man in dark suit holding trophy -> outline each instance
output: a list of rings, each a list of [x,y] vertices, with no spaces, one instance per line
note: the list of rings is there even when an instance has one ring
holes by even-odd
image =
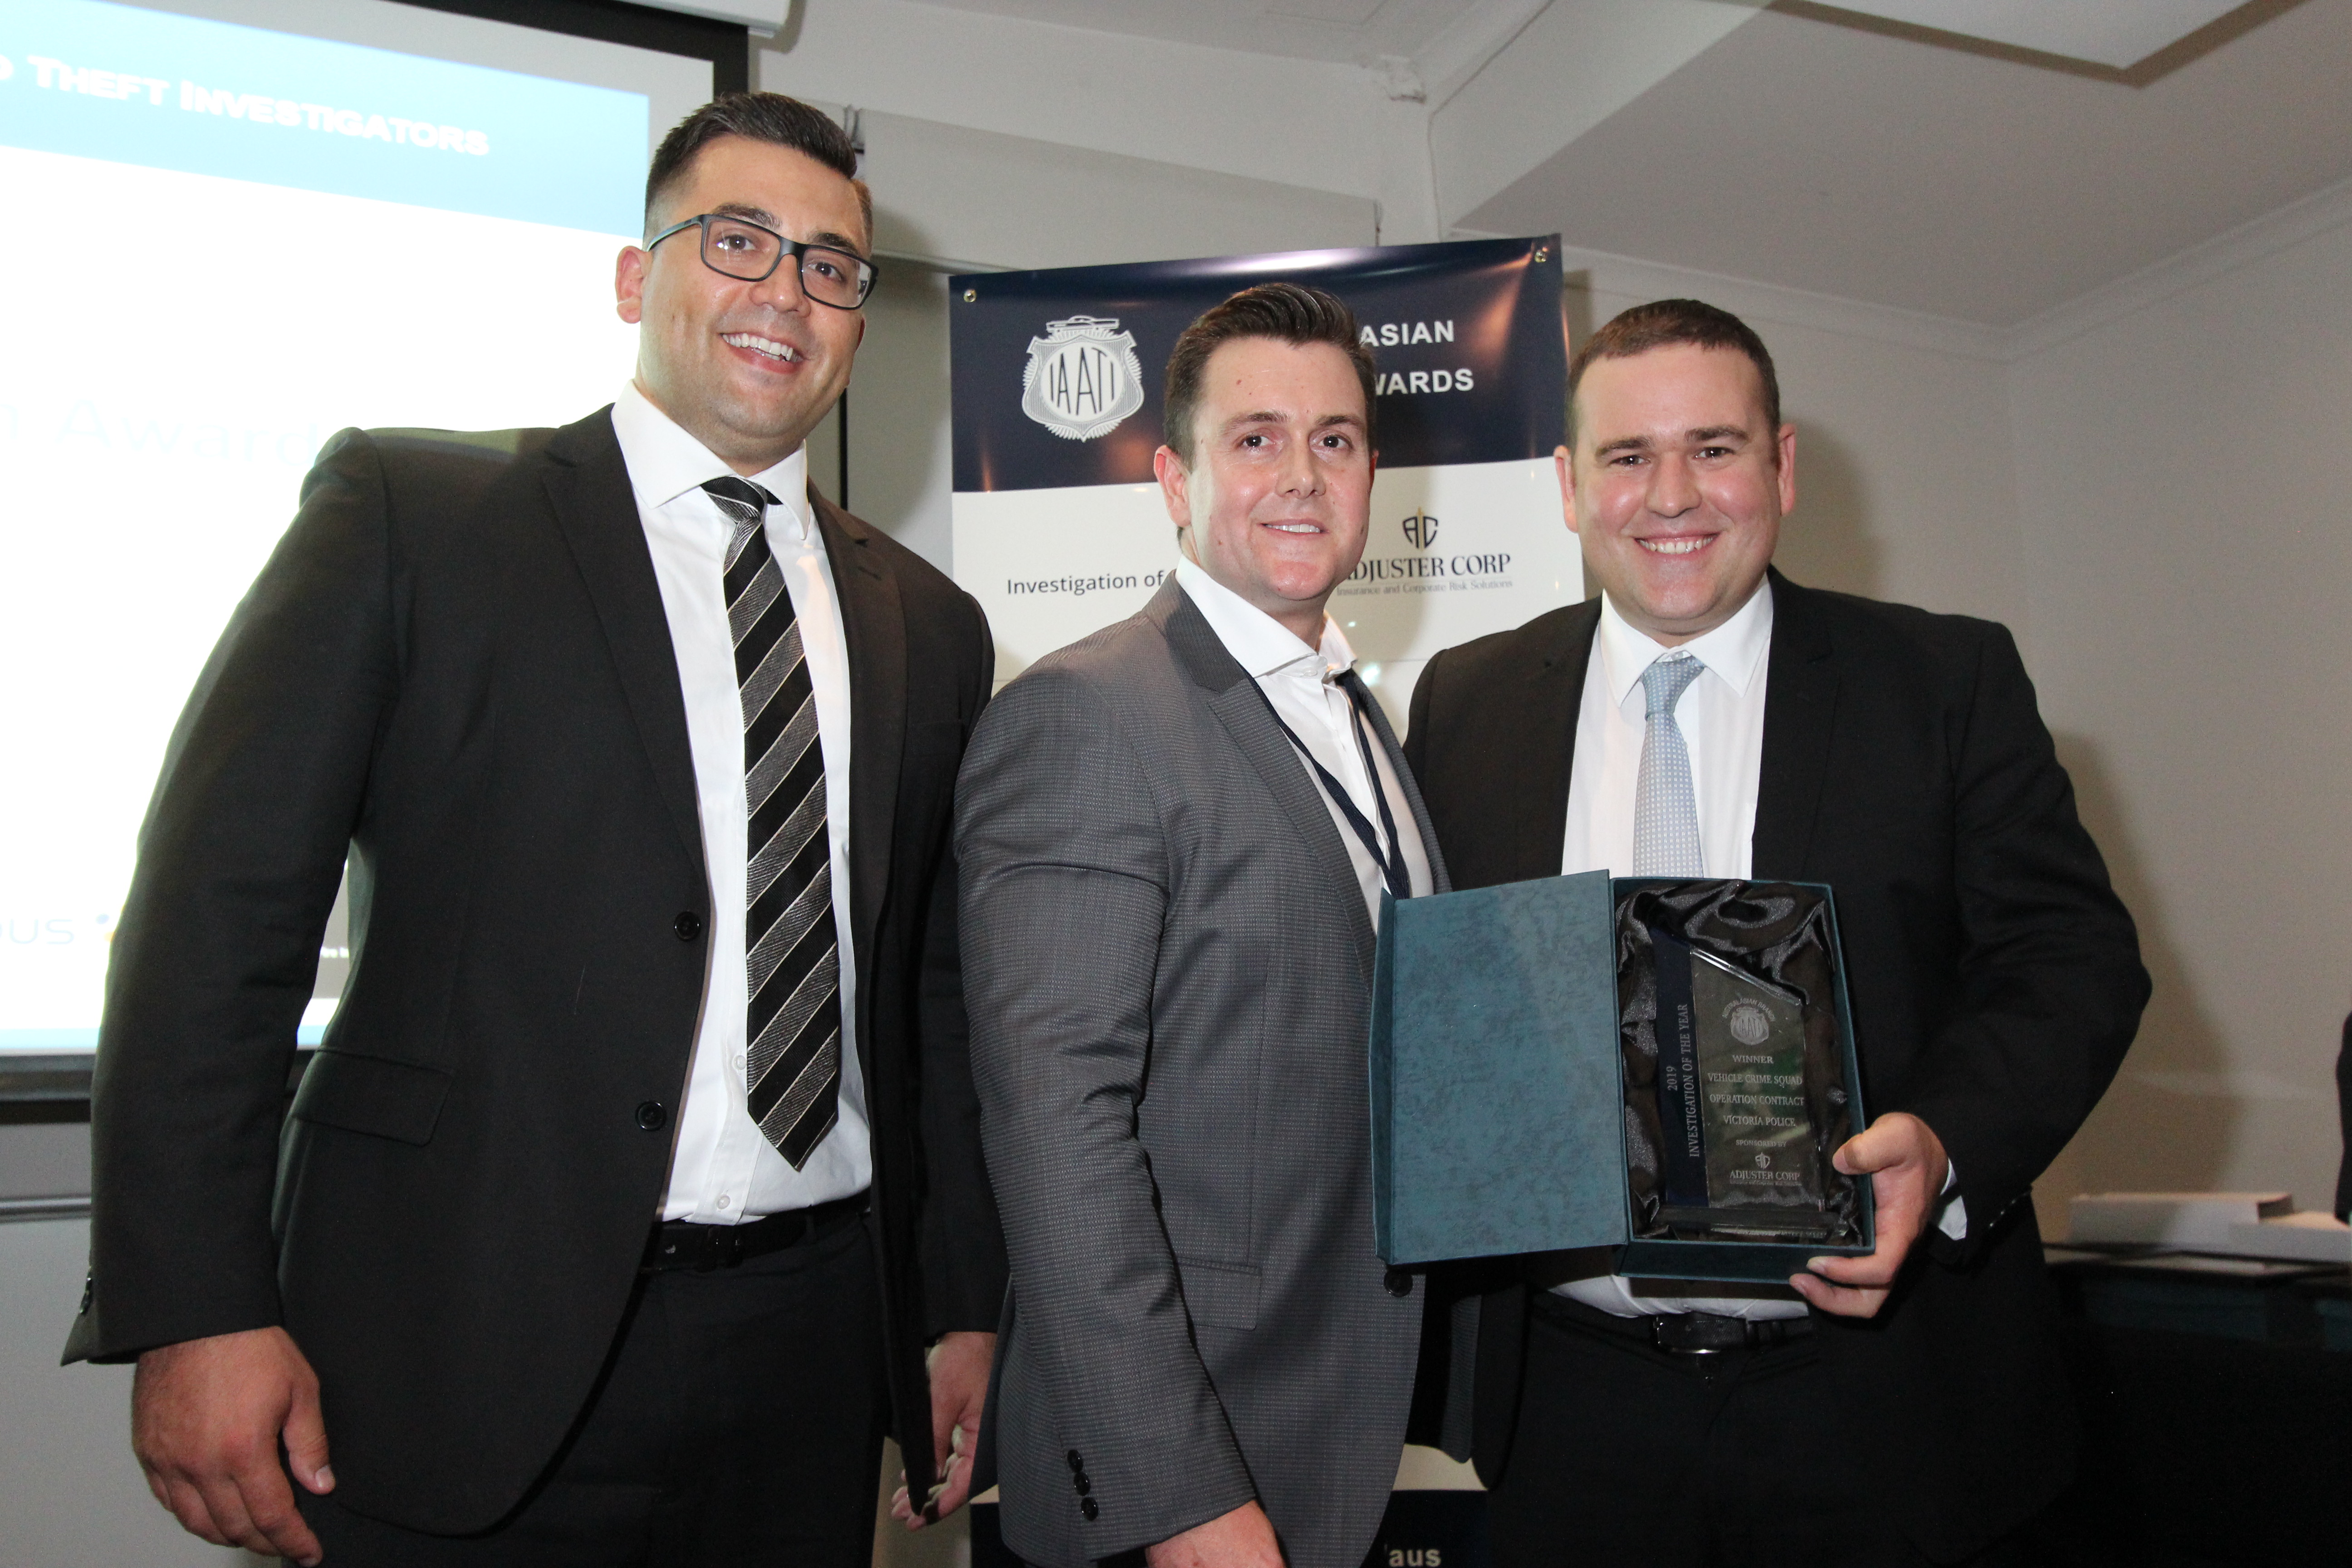
[[[1407,747],[1456,887],[1469,888],[1601,868],[1621,875],[1826,882],[1839,900],[1854,1026],[1874,1121],[1837,1153],[1838,1169],[1874,1184],[1878,1245],[1869,1256],[1817,1258],[1785,1289],[1618,1279],[1606,1251],[1535,1258],[1481,1300],[1475,1423],[1498,1562],[1673,1562],[1797,1563],[2000,1561],[2067,1479],[2075,1441],[2029,1188],[2092,1109],[2132,1038],[2148,989],[2133,928],[2084,828],[2011,637],[1998,625],[1801,588],[1769,570],[1781,517],[1795,505],[1795,429],[1782,423],[1770,355],[1745,322],[1696,300],[1664,300],[1624,312],[1582,346],[1569,373],[1570,442],[1557,453],[1566,515],[1601,596],[1438,656],[1418,683]]]

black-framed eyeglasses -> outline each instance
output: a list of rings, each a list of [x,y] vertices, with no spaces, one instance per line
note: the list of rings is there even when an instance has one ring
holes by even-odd
[[[877,274],[872,263],[850,251],[830,246],[788,239],[769,228],[735,216],[705,213],[673,225],[646,241],[646,251],[690,226],[701,228],[700,258],[711,270],[743,281],[761,281],[772,276],[788,257],[795,258],[802,289],[810,300],[839,310],[857,310],[870,291]]]

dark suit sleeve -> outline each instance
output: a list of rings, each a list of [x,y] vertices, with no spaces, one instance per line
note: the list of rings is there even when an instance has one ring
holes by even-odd
[[[320,941],[362,806],[374,739],[397,691],[386,493],[378,451],[366,436],[349,430],[330,442],[304,484],[299,512],[228,624],[175,727],[140,841],[138,863],[111,952],[93,1089],[93,1251],[91,1296],[68,1343],[68,1359],[123,1359],[152,1346],[274,1324],[280,1319],[270,1213],[279,1130],[298,1024],[314,986]]]
[[[1943,1140],[1958,1173],[1969,1222],[1966,1251],[1980,1244],[2070,1140],[2107,1087],[2133,1037],[2149,990],[2131,919],[2111,889],[2103,860],[2077,817],[2072,787],[2039,714],[2032,685],[2007,629],[1989,626],[1979,649],[1970,700],[1963,715],[1954,788],[1954,875],[1962,943],[1955,1007],[1895,1109],[1917,1114]]]
[[[1087,1534],[1088,1555],[1102,1557],[1169,1538],[1252,1500],[1256,1492],[1192,1333],[1173,1252],[1160,1218],[1154,1178],[1136,1126],[1152,1047],[1154,988],[1162,984],[1161,925],[1171,899],[1171,858],[1151,782],[1102,697],[1079,675],[1052,668],[1033,670],[996,698],[963,763],[956,839],[963,873],[965,978],[986,1147],[1012,1260],[1018,1330],[1064,1447],[1082,1454],[1097,1495],[1125,1500]]]
[[[951,844],[941,850],[925,916],[919,1007],[922,1061],[922,1130],[928,1181],[921,1241],[929,1339],[953,1331],[995,1330],[1008,1276],[1001,1226],[982,1154],[979,1104],[972,1080],[959,931],[957,862]],[[984,615],[971,605],[975,643],[963,703],[967,731],[976,724],[992,689],[995,646]]]

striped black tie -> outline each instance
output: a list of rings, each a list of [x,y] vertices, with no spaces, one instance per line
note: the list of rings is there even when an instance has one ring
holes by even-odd
[[[776,498],[747,480],[727,476],[702,486],[734,526],[724,578],[745,730],[748,869],[745,943],[749,973],[747,1083],[750,1112],[772,1143],[797,1171],[837,1121],[841,1033],[837,935],[833,908],[824,773],[814,699],[793,607],[762,527],[764,510]]]

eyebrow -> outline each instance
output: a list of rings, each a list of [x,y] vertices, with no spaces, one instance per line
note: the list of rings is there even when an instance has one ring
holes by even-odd
[[[778,220],[765,209],[744,203],[727,202],[719,204],[712,209],[712,215],[734,217],[773,229],[778,226]]]
[[[1717,426],[1693,428],[1685,434],[1685,441],[1694,444],[1708,444],[1728,439],[1744,441],[1749,438],[1749,433],[1741,426]],[[1622,437],[1598,446],[1595,450],[1596,457],[1603,457],[1619,452],[1639,452],[1650,450],[1653,445],[1648,437],[1636,435]]]
[[[1286,423],[1287,416],[1279,411],[1262,409],[1236,416],[1226,421],[1223,428],[1228,432],[1253,425]],[[1357,415],[1343,413],[1322,415],[1310,427],[1310,433],[1336,426],[1344,426],[1361,430],[1365,422]]]
[[[781,234],[782,226],[778,219],[765,209],[748,204],[729,202],[720,204],[712,209],[713,216],[730,216],[755,224]],[[836,231],[822,228],[802,242],[839,249],[864,260],[864,254],[856,239]]]

